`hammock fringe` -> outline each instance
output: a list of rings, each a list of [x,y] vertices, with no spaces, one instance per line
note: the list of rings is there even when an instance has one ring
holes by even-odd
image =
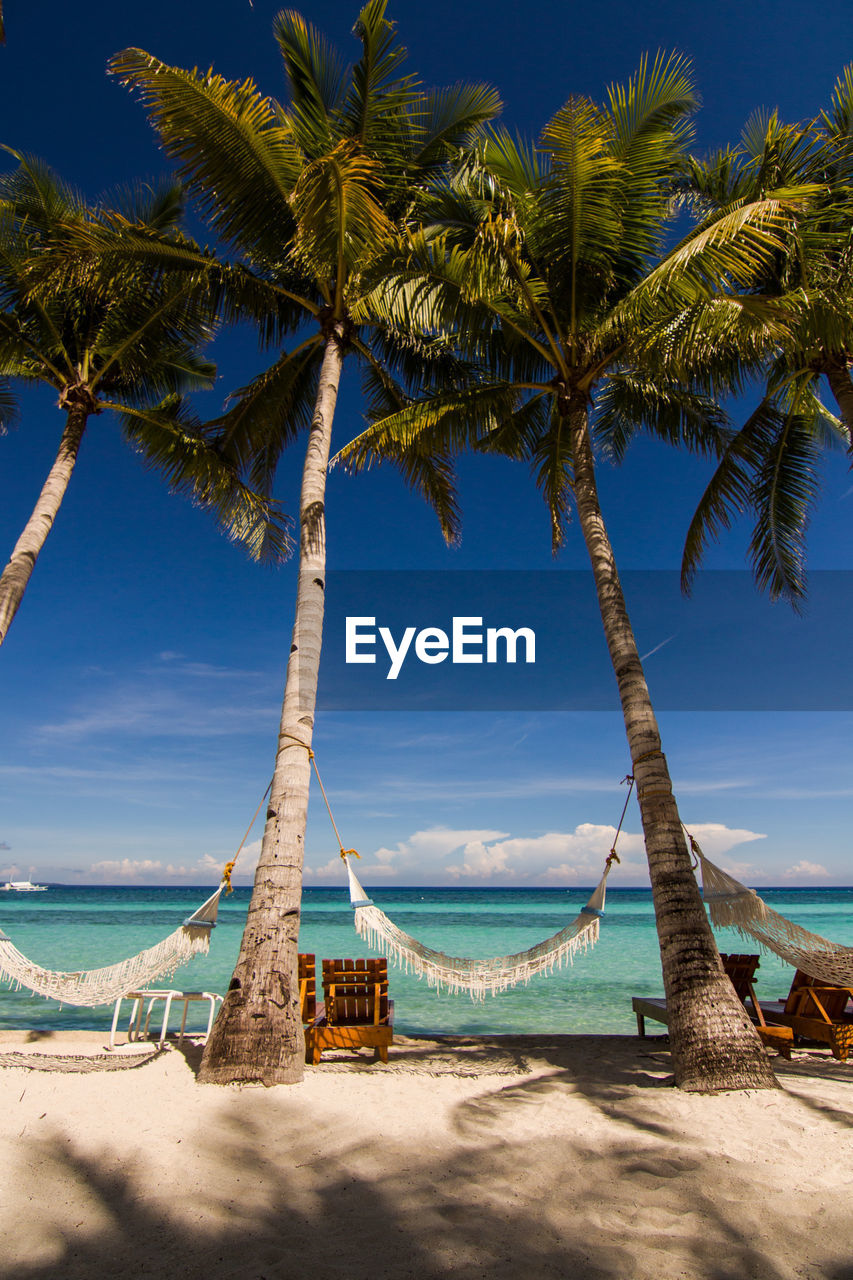
[[[19,951],[5,934],[0,934],[0,979],[15,984],[15,989],[26,988],[35,994],[73,1006],[90,1007],[111,1003],[129,991],[144,988],[156,978],[170,976],[192,957],[209,951],[211,931],[216,919],[219,897],[224,887],[224,881],[211,897],[176,930],[156,945],[113,965],[88,971],[66,972],[45,969],[33,963]]]
[[[693,846],[701,865],[704,898],[708,905],[712,923],[717,927],[732,927],[747,941],[755,940],[764,949],[775,954],[787,963],[822,982],[843,986],[853,986],[853,948],[834,943],[795,924],[775,911],[754,892],[708,860],[694,840]]]
[[[424,945],[400,929],[367,897],[347,858],[347,866],[356,930],[369,946],[386,950],[403,969],[427,980],[429,986],[455,994],[466,990],[474,1001],[482,1001],[487,994],[494,995],[529,981],[538,974],[551,973],[573,959],[577,953],[589,949],[598,941],[600,916],[603,912],[606,872],[587,905],[572,922],[556,934],[524,952],[483,960],[448,956]]]

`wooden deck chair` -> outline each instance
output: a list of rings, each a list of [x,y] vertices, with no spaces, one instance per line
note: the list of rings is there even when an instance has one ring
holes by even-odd
[[[302,1021],[304,1025],[313,1025],[317,1015],[316,986],[316,963],[314,954],[306,953],[299,953],[298,958],[298,978],[300,989],[300,1004]]]
[[[335,1047],[357,1050],[364,1046],[374,1048],[374,1061],[388,1062],[388,1048],[393,1040],[393,1004],[388,997],[387,958],[374,959],[344,959],[322,960],[322,976],[324,1001],[311,1027],[306,1030],[306,1061],[318,1064],[324,1049]]]
[[[763,1009],[754,992],[753,979],[759,966],[760,956],[748,954],[720,954],[725,971],[756,1027],[756,1031],[764,1044],[774,1048],[784,1057],[790,1058],[793,1046],[794,1032],[788,1025],[778,1025],[775,1013],[771,1014],[771,1022],[767,1021],[765,1014],[766,1004]],[[665,1000],[661,998],[632,997],[632,1007],[637,1019],[638,1033],[641,1038],[645,1037],[645,1021],[646,1017],[669,1026],[669,1016]],[[747,1005],[747,999],[752,1004],[752,1011]]]
[[[764,1044],[774,1048],[783,1056],[790,1059],[793,1046],[794,1032],[789,1026],[767,1021],[764,1011],[755,993],[753,980],[760,964],[760,957],[756,954],[721,954],[724,968],[738,996],[747,1009],[759,1035]],[[752,1004],[751,1011],[746,1001]]]
[[[829,1045],[835,1059],[846,1061],[853,1046],[853,1011],[850,1006],[853,995],[853,988],[827,984],[797,969],[786,1001],[770,1004],[765,1001],[765,1008],[773,1020],[790,1027],[794,1035]]]

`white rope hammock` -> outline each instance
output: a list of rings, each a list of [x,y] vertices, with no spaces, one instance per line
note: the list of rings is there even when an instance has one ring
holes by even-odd
[[[833,985],[853,986],[853,947],[837,944],[798,926],[775,911],[755,893],[706,858],[694,838],[690,837],[693,850],[701,865],[704,898],[708,905],[712,923],[718,927],[734,927],[743,938],[754,939],[763,947],[779,956],[785,962],[819,980]]]
[[[393,959],[409,971],[426,978],[431,987],[453,993],[468,991],[474,1000],[482,1000],[486,994],[494,995],[522,983],[541,973],[551,973],[567,960],[571,962],[576,953],[594,945],[599,936],[599,922],[604,910],[606,880],[610,867],[609,860],[598,886],[576,918],[561,931],[524,952],[482,960],[449,956],[426,946],[398,928],[367,896],[352,867],[350,857],[345,854],[356,931],[370,946],[387,949]]]
[[[47,970],[28,960],[13,944],[10,938],[0,929],[0,978],[40,995],[69,1005],[89,1007],[110,1003],[128,992],[146,987],[156,978],[173,973],[196,954],[209,952],[210,933],[216,922],[220,895],[228,882],[224,879],[214,893],[175,931],[156,945],[113,965],[88,971],[66,972]]]

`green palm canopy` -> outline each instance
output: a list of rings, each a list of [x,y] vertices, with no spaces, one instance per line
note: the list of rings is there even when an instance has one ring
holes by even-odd
[[[103,245],[120,246],[126,227],[156,243],[178,243],[182,200],[178,187],[129,193],[121,210],[90,206],[40,162],[13,152],[19,167],[0,179],[0,373],[8,412],[11,381],[39,382],[54,388],[66,422],[55,464],[0,582],[0,642],[19,606],[38,555],[53,524],[90,418],[109,411],[117,418],[127,441],[146,463],[162,473],[171,488],[210,508],[222,527],[258,557],[283,555],[287,538],[271,504],[249,490],[192,413],[184,393],[211,386],[216,370],[201,354],[213,333],[214,315],[208,296],[185,278],[111,256],[80,252],[79,243],[93,230]]]
[[[821,457],[826,448],[853,445],[853,384],[850,373],[853,343],[853,67],[847,67],[836,83],[830,108],[805,126],[781,123],[777,114],[756,113],[747,123],[739,145],[690,166],[689,181],[694,201],[710,221],[771,189],[800,191],[808,194],[785,238],[784,249],[769,258],[753,287],[767,297],[776,299],[787,324],[758,370],[765,388],[762,400],[727,444],[688,531],[683,562],[683,582],[690,584],[707,545],[744,512],[752,510],[754,522],[749,551],[756,581],[773,596],[783,595],[797,605],[805,593],[805,548],[809,514],[819,492]],[[825,387],[832,392],[835,410],[824,399]]]

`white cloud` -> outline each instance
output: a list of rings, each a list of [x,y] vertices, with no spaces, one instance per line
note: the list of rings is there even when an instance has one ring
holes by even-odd
[[[462,864],[446,868],[450,874],[459,877],[489,877],[497,875],[517,879],[557,882],[595,881],[600,876],[604,861],[612,847],[617,832],[614,826],[585,823],[578,825],[571,833],[552,832],[536,837],[516,837],[499,841],[486,847],[482,842],[473,842],[464,848]],[[622,833],[619,843],[620,855],[643,851],[642,836]]]
[[[732,829],[720,823],[685,823],[687,829],[696,839],[704,854],[714,862],[736,845],[768,838],[765,833],[759,833],[746,829]],[[737,875],[738,864],[723,866],[723,869]],[[750,869],[749,864],[739,864],[740,870],[746,871]]]
[[[823,866],[804,859],[787,869],[784,873],[785,878],[789,879],[810,878],[823,878],[828,877],[829,873],[827,869]]]
[[[99,873],[105,876],[116,876],[129,879],[137,879],[157,873],[162,873],[164,869],[162,862],[148,859],[141,860],[125,858],[121,860],[105,860],[91,864],[90,870],[95,873]]]
[[[380,864],[402,863],[408,866],[415,866],[422,862],[428,866],[437,858],[442,858],[466,845],[495,840],[507,836],[507,832],[485,829],[453,829],[438,827],[416,832],[405,841],[399,842],[394,849],[382,848],[376,850],[374,855]]]
[[[359,879],[369,888],[370,881],[381,883],[393,878],[400,884],[443,884],[465,882],[508,884],[570,884],[591,885],[598,881],[617,832],[613,825],[582,823],[569,832],[552,831],[532,836],[515,836],[499,830],[438,827],[416,831],[392,847],[381,846],[355,865]],[[614,868],[614,883],[645,883],[648,875],[642,833],[622,830],[617,844],[621,864]],[[696,823],[692,828],[708,856],[717,856],[735,845],[765,838],[763,834],[744,829],[730,829],[719,823]],[[306,880],[335,883],[344,880],[339,857],[334,857],[319,866],[306,868]]]
[[[253,876],[258,863],[263,839],[260,838],[244,846],[238,856],[236,866],[233,870],[232,874],[235,879],[240,879]],[[207,874],[213,873],[219,876],[227,862],[231,859],[232,854],[204,854],[195,865],[186,873],[199,872]]]

